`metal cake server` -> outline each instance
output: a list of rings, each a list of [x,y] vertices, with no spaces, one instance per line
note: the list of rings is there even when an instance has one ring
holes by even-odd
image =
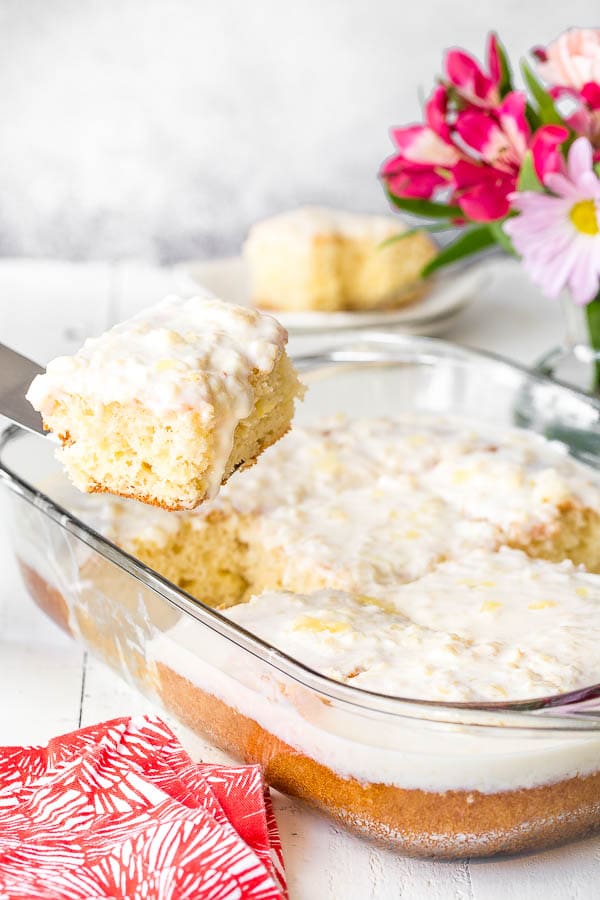
[[[25,395],[34,377],[39,374],[44,372],[44,368],[31,360],[8,347],[0,343],[0,414],[6,417],[25,429],[45,436],[47,434],[43,429],[41,416],[30,404],[26,399]]]

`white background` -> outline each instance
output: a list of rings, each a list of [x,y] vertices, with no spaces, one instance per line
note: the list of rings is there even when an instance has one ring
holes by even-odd
[[[389,127],[419,118],[419,98],[428,95],[446,46],[458,43],[481,56],[487,30],[498,29],[515,59],[570,25],[599,24],[596,0],[505,0],[451,3],[446,0],[210,0],[0,0],[0,255],[30,255],[104,259],[135,255],[162,260],[235,252],[249,224],[259,216],[303,202],[324,201],[362,210],[384,210],[385,202],[376,177],[381,160],[390,152]]]

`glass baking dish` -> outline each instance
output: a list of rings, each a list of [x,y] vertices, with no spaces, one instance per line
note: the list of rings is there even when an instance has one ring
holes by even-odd
[[[600,823],[600,685],[566,695],[516,703],[446,704],[384,696],[339,683],[312,671],[193,598],[108,541],[83,520],[69,513],[52,497],[58,470],[51,443],[12,427],[5,432],[0,443],[0,476],[10,492],[15,553],[28,589],[35,602],[65,630],[181,720],[239,758],[263,764],[269,783],[314,805],[348,827],[410,854],[453,858],[539,848],[585,834]],[[499,359],[433,340],[382,334],[368,334],[296,362],[310,388],[296,418],[302,423],[340,411],[350,416],[393,415],[402,412],[438,412],[527,427],[568,442],[573,453],[594,465],[600,430],[600,405],[585,395]]]

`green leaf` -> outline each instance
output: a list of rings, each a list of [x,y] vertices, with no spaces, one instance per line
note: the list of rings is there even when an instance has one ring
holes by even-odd
[[[434,233],[446,231],[455,227],[451,222],[445,222],[441,223],[428,225],[423,224],[399,233],[388,238],[380,243],[377,249],[382,249],[397,242],[405,239],[417,233],[422,232]]]
[[[586,315],[590,344],[595,351],[600,351],[600,290],[595,298],[586,305]],[[600,362],[596,359],[593,365],[593,373],[592,392],[597,393],[600,387]]]
[[[502,225],[512,216],[507,216],[502,219],[493,221],[488,224],[490,230],[494,237],[496,243],[500,246],[510,255],[516,257],[517,255],[511,240],[504,230]]]
[[[594,170],[597,176],[600,177],[600,161],[594,164]]]
[[[598,295],[586,305],[586,314],[590,343],[591,347],[595,350],[600,350],[600,290]]]
[[[545,124],[554,124],[566,126],[565,122],[557,110],[553,99],[536,77],[527,62],[523,59],[522,64],[522,70],[525,81],[533,97],[537,104],[542,123]]]
[[[414,215],[432,219],[441,218],[451,218],[462,217],[462,212],[458,206],[450,205],[417,198],[413,198],[399,197],[394,195],[386,188],[387,195],[391,203],[398,208]]]
[[[545,192],[544,186],[537,176],[534,165],[532,153],[529,149],[525,155],[520,171],[517,186],[517,191],[532,191],[540,193]]]
[[[422,270],[421,275],[424,277],[431,274],[435,271],[462,258],[476,253],[483,249],[496,243],[496,239],[489,227],[489,223],[467,229],[455,240],[440,251]]]
[[[496,43],[500,65],[501,76],[499,86],[500,97],[503,97],[514,89],[513,83],[512,70],[506,50],[504,46],[496,35]]]
[[[532,133],[536,131],[541,125],[542,121],[538,113],[528,101],[525,108],[525,116]]]

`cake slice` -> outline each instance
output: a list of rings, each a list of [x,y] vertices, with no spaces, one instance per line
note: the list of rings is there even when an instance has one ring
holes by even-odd
[[[292,311],[309,310],[326,311],[361,310],[399,306],[417,298],[425,288],[420,274],[424,265],[436,255],[436,246],[425,232],[418,231],[398,241],[389,240],[406,231],[406,226],[396,217],[367,215],[316,207],[305,207],[261,221],[252,227],[244,247],[244,253],[250,272],[252,302],[259,307]]]
[[[172,510],[193,508],[214,495],[235,470],[251,465],[262,451],[288,431],[296,400],[303,391],[285,350],[287,333],[272,317],[210,298],[183,299],[172,296],[96,338],[90,338],[74,356],[57,358],[32,383],[26,397],[42,415],[45,428],[59,436],[62,446],[58,454],[75,486],[86,492],[108,492]]]

